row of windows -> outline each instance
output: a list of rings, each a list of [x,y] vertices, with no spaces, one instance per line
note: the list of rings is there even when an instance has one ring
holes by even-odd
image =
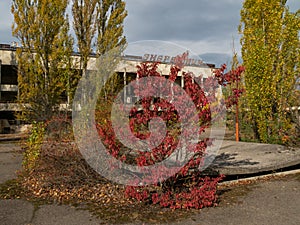
[[[0,85],[17,85],[18,81],[18,76],[17,67],[13,65],[4,65],[2,64],[0,68]],[[17,99],[18,92],[16,91],[5,91],[1,90],[0,95],[0,102],[3,103],[11,102],[15,102]]]

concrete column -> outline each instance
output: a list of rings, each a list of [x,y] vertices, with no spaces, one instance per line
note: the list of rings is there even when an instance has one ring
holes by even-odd
[[[124,90],[123,94],[124,92],[123,101],[124,99],[124,103],[125,105],[127,100],[126,97],[127,93],[126,92],[126,84],[127,86],[126,77],[126,70],[125,68],[123,75],[124,89],[122,90]]]

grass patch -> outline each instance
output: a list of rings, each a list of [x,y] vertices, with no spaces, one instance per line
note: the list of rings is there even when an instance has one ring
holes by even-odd
[[[13,179],[0,184],[0,198],[3,199],[18,199],[23,197],[24,195],[24,191],[22,186],[18,181],[17,179]]]
[[[18,179],[12,179],[0,184],[0,199],[22,199],[26,200],[30,202],[36,207],[38,207],[42,205],[49,204],[53,203],[54,202],[46,199],[40,198],[39,198],[31,194],[28,190],[24,189],[24,185],[23,187],[22,184],[21,180],[17,178]]]
[[[219,206],[221,207],[229,205],[237,204],[241,204],[243,202],[243,198],[246,196],[256,188],[256,186],[255,184],[251,184],[249,185],[240,185],[232,187],[223,188],[219,190],[219,197],[220,195],[219,202]]]
[[[173,210],[168,208],[162,208],[156,205],[147,205],[143,203],[136,203],[122,205],[118,205],[110,204],[106,206],[89,203],[86,208],[91,212],[97,217],[104,221],[103,224],[116,224],[139,223],[155,224],[170,223],[176,221],[182,221],[190,217],[195,214],[200,212],[200,210],[193,209],[189,210],[181,209],[177,210]]]

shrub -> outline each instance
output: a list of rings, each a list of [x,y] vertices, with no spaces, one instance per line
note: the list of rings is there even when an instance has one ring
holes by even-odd
[[[193,134],[202,135],[211,124],[213,117],[217,117],[221,109],[218,105],[214,105],[210,102],[216,102],[216,88],[218,85],[218,81],[212,77],[206,79],[205,84],[201,83],[201,76],[195,77],[192,73],[182,71],[184,62],[189,57],[186,53],[176,58],[176,65],[171,66],[170,73],[167,79],[169,83],[174,83],[181,70],[184,81],[184,94],[181,93],[182,89],[173,87],[171,102],[157,96],[153,97],[159,93],[166,97],[170,91],[170,86],[165,84],[165,78],[157,71],[159,63],[141,63],[137,68],[137,82],[132,84],[135,90],[135,96],[150,96],[141,98],[129,112],[129,124],[131,133],[140,140],[148,140],[152,135],[149,130],[153,119],[159,118],[165,122],[165,135],[158,146],[156,143],[157,139],[162,138],[159,136],[149,140],[145,146],[152,151],[146,151],[139,149],[130,149],[122,144],[122,141],[117,138],[116,131],[120,132],[127,141],[131,136],[126,134],[127,131],[122,125],[114,124],[106,110],[111,107],[114,99],[107,103],[107,107],[99,107],[96,113],[98,133],[109,152],[112,156],[125,163],[138,166],[144,174],[136,174],[137,178],[133,186],[127,186],[125,194],[128,198],[133,198],[137,200],[154,204],[158,204],[163,207],[178,208],[199,208],[216,205],[216,190],[217,184],[224,176],[209,177],[205,176],[201,173],[201,167],[204,159],[206,147],[212,144],[212,140],[206,138],[192,142],[196,139],[188,139],[184,144],[180,143],[181,137],[193,137]],[[177,148],[184,148],[186,154],[183,159],[186,161],[185,165],[181,165],[180,155],[175,156],[178,161],[169,165],[161,164],[154,173],[147,173],[147,167],[161,162],[170,156]],[[148,78],[153,77],[159,78],[153,83],[149,84],[149,80],[142,78]],[[192,100],[193,107],[187,103],[186,94]],[[151,127],[152,131],[163,129],[159,125],[156,127]],[[192,125],[188,129],[184,129],[190,122]],[[120,110],[125,106],[121,103]],[[166,175],[171,171],[175,172]],[[178,103],[175,107],[174,102]]]
[[[25,150],[23,156],[23,160],[22,164],[25,171],[29,171],[33,169],[40,155],[41,148],[43,141],[45,131],[45,127],[44,123],[40,122],[33,122],[29,137],[25,142]]]

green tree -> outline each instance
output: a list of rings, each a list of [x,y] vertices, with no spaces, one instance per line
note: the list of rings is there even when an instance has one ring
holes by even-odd
[[[102,55],[108,51],[116,47],[120,46],[124,46],[126,43],[126,39],[123,33],[123,22],[127,15],[127,12],[125,8],[125,2],[121,0],[73,0],[72,11],[74,19],[74,28],[77,40],[78,47],[81,58],[82,66],[83,70],[87,68],[88,60],[92,48],[95,47],[98,55]],[[93,39],[95,39],[95,43],[93,43]]]
[[[117,47],[123,48],[126,43],[126,39],[123,33],[123,24],[124,20],[127,15],[127,11],[125,9],[125,2],[120,0],[73,0],[72,10],[74,19],[74,28],[78,45],[78,48],[80,56],[80,66],[81,74],[85,76],[91,52],[91,49],[96,48],[97,55],[100,56]],[[118,74],[115,74],[106,81],[101,96],[107,100],[108,96],[117,90],[118,84],[122,83]]]
[[[287,115],[286,110],[293,102],[293,96],[295,92],[295,83],[299,74],[299,35],[300,24],[299,11],[296,13],[290,13],[286,5],[287,0],[271,0],[267,1],[259,0],[245,0],[241,12],[241,21],[239,30],[242,35],[241,39],[243,63],[246,69],[245,74],[246,97],[253,125],[252,125],[256,138],[262,142],[280,142],[283,136],[289,134],[291,127],[291,122]]]
[[[35,121],[45,121],[51,118],[58,108],[61,101],[61,97],[68,92],[68,81],[70,74],[70,56],[72,52],[72,40],[69,34],[69,28],[68,19],[66,15],[66,11],[68,0],[13,0],[11,10],[14,17],[14,23],[12,28],[14,36],[19,39],[22,46],[17,52],[17,57],[19,69],[18,79],[19,85],[19,100],[24,108],[22,118],[30,122]]]
[[[80,67],[84,72],[87,68],[88,60],[91,53],[92,43],[94,36],[95,36],[96,26],[95,22],[97,17],[97,8],[96,8],[98,0],[73,0],[72,11],[74,20],[73,25],[74,31],[75,31],[78,48],[80,56]]]
[[[98,55],[102,55],[106,52],[118,46],[126,45],[126,39],[123,33],[123,22],[127,15],[127,12],[125,8],[125,2],[121,0],[98,0],[98,4],[97,11],[98,16],[96,21],[97,31],[97,43],[96,43]]]
[[[127,12],[125,8],[126,4],[123,0],[98,0],[98,18],[96,22],[97,30],[97,39],[96,44],[97,54],[100,56],[113,49],[117,47],[122,51],[126,44],[127,43],[126,38],[123,34],[123,24],[125,19],[127,15]],[[101,95],[106,101],[114,95],[120,88],[120,83],[122,86],[122,79],[119,74],[116,73],[106,81],[103,89]]]

